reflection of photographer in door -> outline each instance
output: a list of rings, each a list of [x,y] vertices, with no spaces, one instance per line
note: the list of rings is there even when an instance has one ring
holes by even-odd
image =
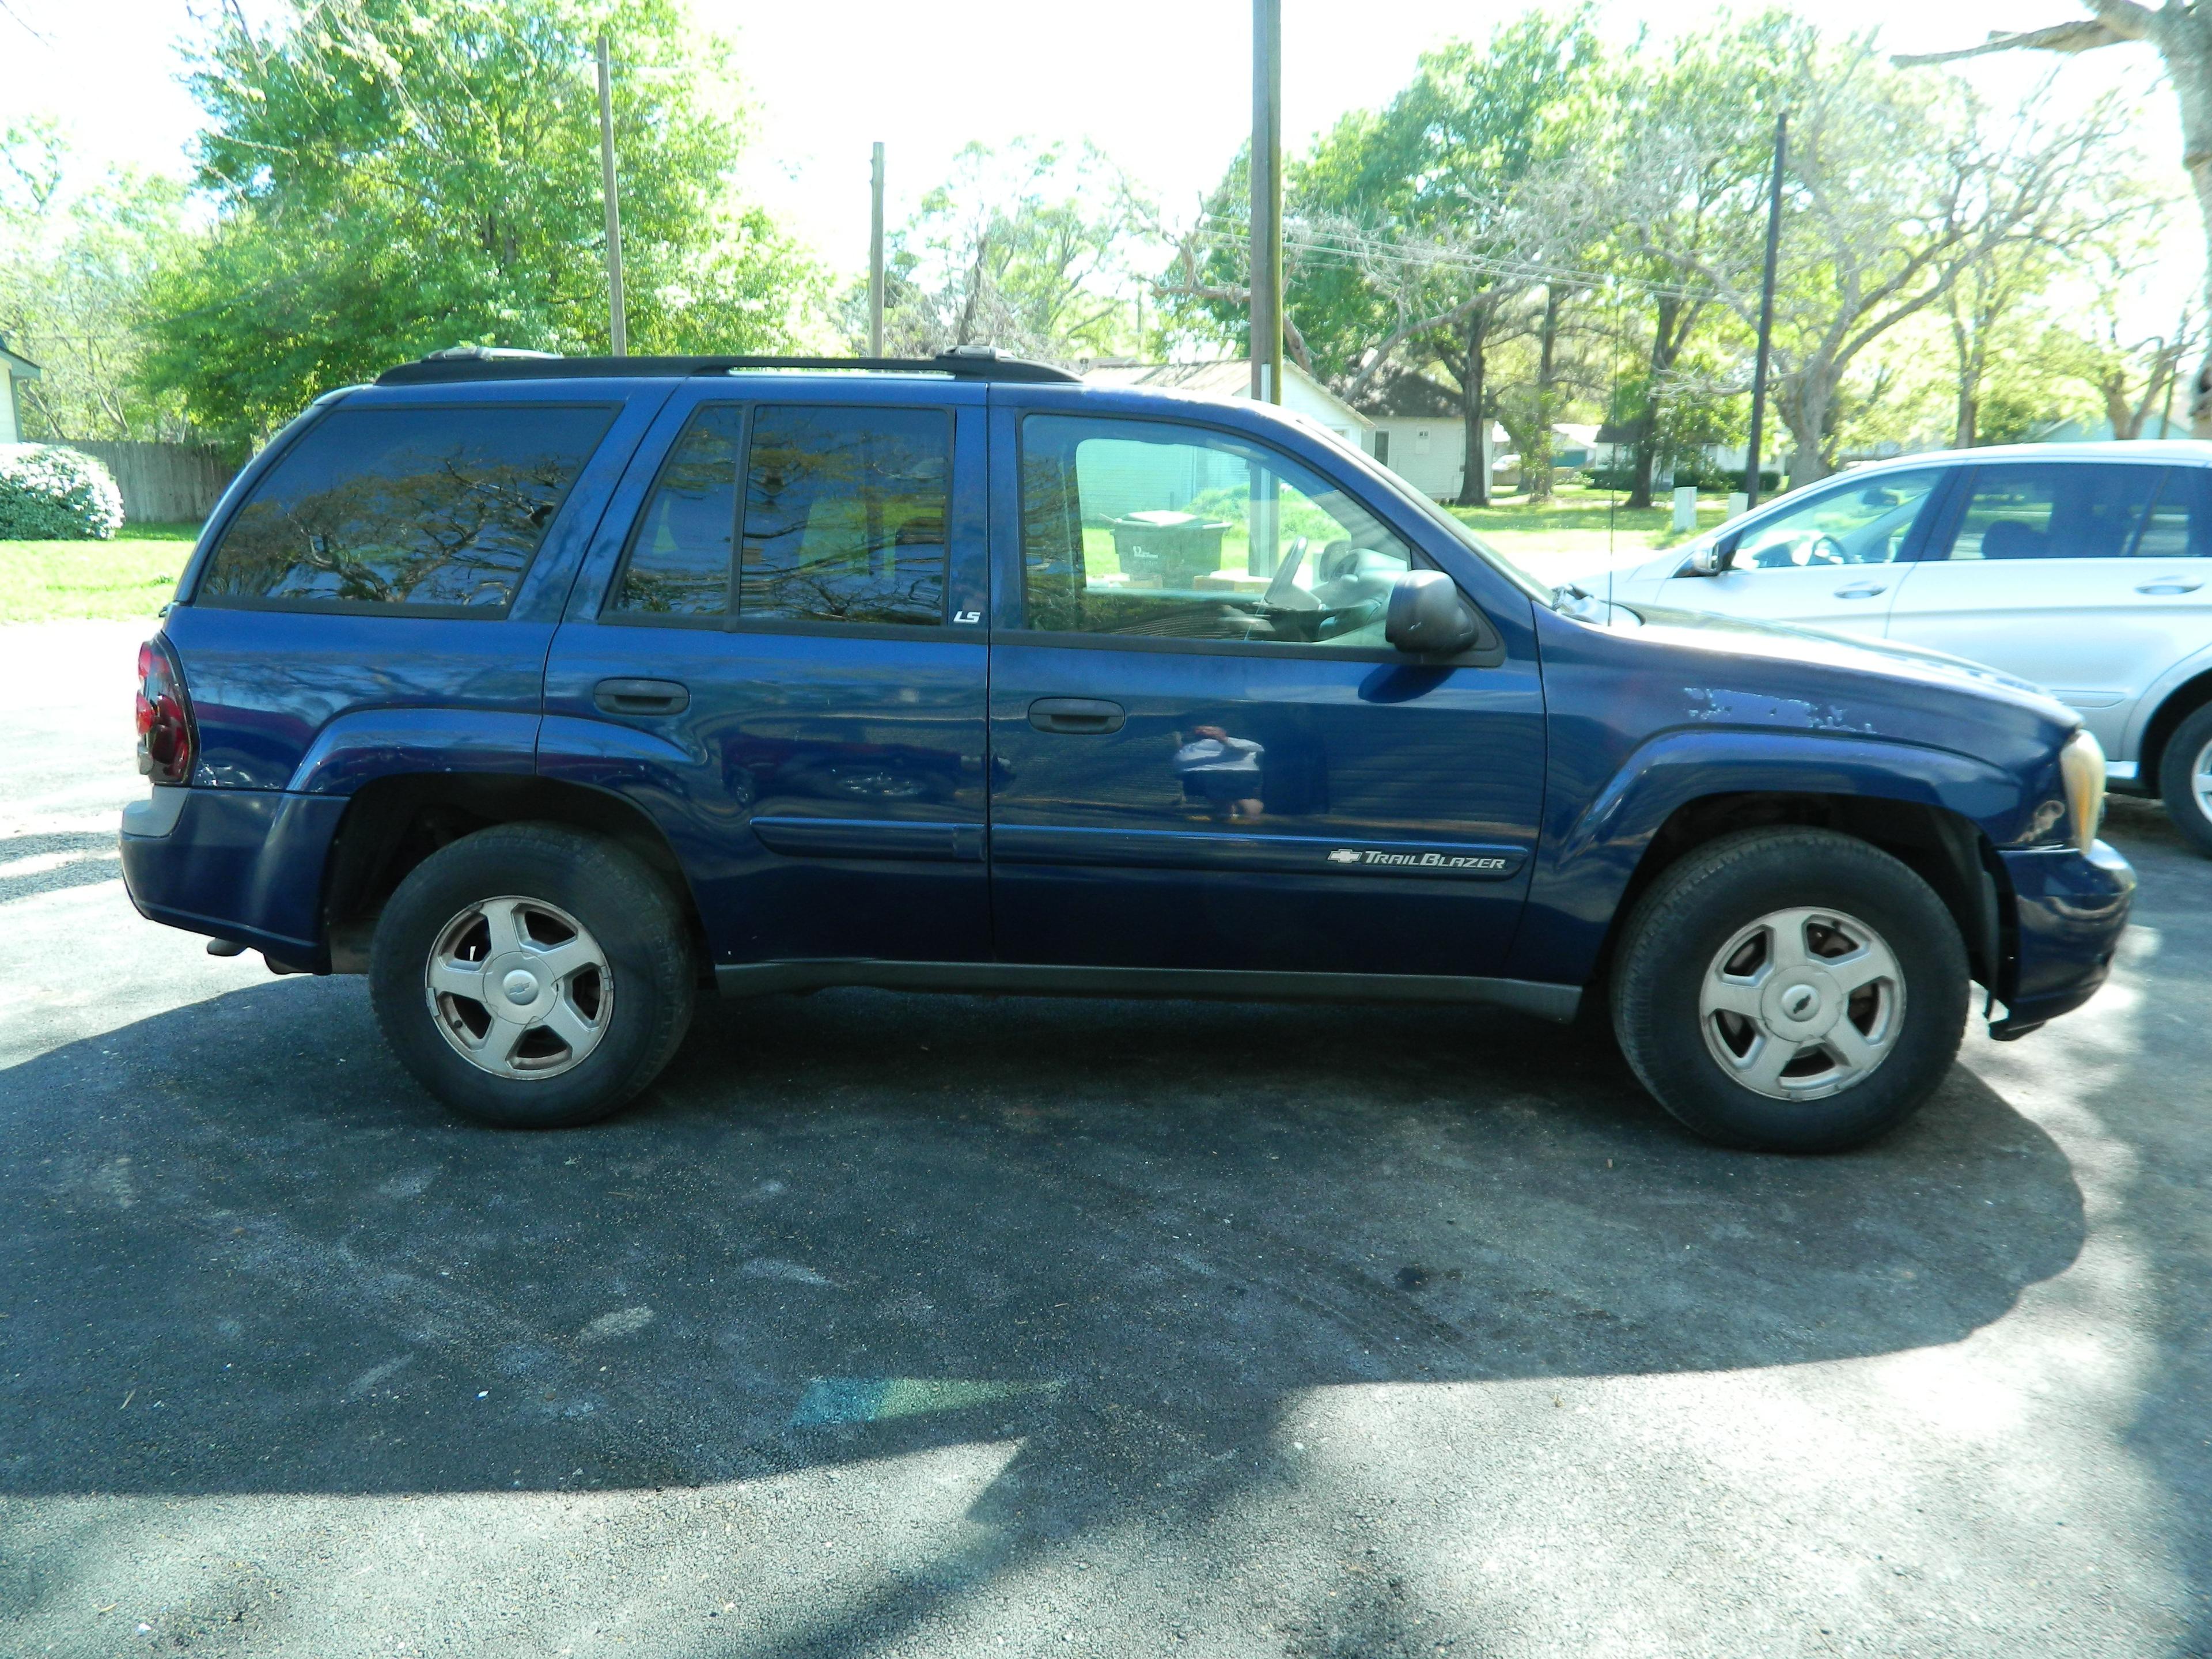
[[[1224,728],[1211,725],[1194,727],[1191,741],[1178,748],[1173,760],[1186,799],[1205,801],[1212,815],[1227,820],[1255,819],[1262,816],[1261,758],[1265,750],[1258,742],[1231,737]]]

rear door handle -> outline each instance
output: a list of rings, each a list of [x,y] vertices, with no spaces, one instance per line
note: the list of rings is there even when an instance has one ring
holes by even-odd
[[[593,702],[599,709],[611,714],[631,715],[679,714],[688,708],[689,689],[678,682],[645,678],[611,678],[599,681],[594,688]]]
[[[2188,580],[2178,576],[2157,580],[2138,586],[2135,591],[2148,595],[2172,595],[2193,592],[2203,586],[2202,580]]]
[[[1860,599],[1875,597],[1885,592],[1887,585],[1862,581],[1836,590],[1836,597],[1843,599]]]
[[[1121,730],[1126,716],[1122,706],[1103,700],[1055,697],[1035,700],[1029,707],[1029,721],[1034,728],[1043,732],[1065,734],[1104,734]]]

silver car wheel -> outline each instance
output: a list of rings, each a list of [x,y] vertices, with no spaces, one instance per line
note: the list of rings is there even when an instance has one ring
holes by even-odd
[[[433,1019],[449,1044],[475,1067],[511,1080],[555,1077],[580,1065],[600,1043],[611,1023],[615,985],[605,952],[592,934],[569,914],[538,899],[504,896],[476,902],[453,917],[441,931],[425,964],[424,986]]]
[[[2188,784],[2198,811],[2209,821],[2212,821],[2212,741],[2208,741],[2195,757],[2188,772]]]
[[[1854,917],[1834,910],[1794,908],[1769,913],[1739,931],[1715,954],[1700,986],[1699,1018],[1708,1049],[1726,1073],[1757,1093],[1775,1099],[1810,1100],[1835,1095],[1863,1083],[1890,1056],[1901,1030],[1905,1003],[1905,978],[1893,951],[1875,930]]]

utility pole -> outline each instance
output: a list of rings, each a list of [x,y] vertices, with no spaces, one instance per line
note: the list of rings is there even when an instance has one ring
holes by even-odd
[[[1281,0],[1253,0],[1253,124],[1250,152],[1250,269],[1249,325],[1253,400],[1279,404],[1282,401],[1281,240],[1282,169],[1281,158]]]
[[[1249,326],[1252,401],[1279,404],[1282,401],[1281,244],[1281,0],[1253,0],[1253,125],[1249,158],[1250,223]],[[1279,544],[1279,482],[1273,470],[1255,465],[1251,470],[1247,527],[1247,574],[1270,577],[1277,572]]]
[[[878,141],[872,146],[871,233],[869,264],[869,356],[881,359],[884,351],[884,144]]]
[[[598,93],[603,172],[611,355],[619,357],[627,356],[626,313],[623,296],[619,218],[611,101],[610,41],[606,31],[600,32],[597,44]]]
[[[1756,358],[1744,489],[1747,511],[1757,505],[1759,495],[1759,463],[1777,272],[1786,144],[1786,112],[1777,118]]]

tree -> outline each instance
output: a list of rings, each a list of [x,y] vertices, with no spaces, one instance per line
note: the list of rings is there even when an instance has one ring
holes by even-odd
[[[52,126],[33,122],[0,131],[0,333],[42,365],[43,376],[19,386],[27,432],[58,441],[175,438],[185,435],[178,400],[149,395],[140,385],[149,289],[157,270],[183,256],[190,242],[183,223],[183,187],[172,179],[129,170],[111,170],[88,183],[74,180],[67,143]]]
[[[1128,334],[1129,293],[1146,246],[1152,211],[1103,153],[1087,143],[1073,150],[1019,140],[1002,154],[972,143],[957,158],[951,177],[927,195],[911,224],[886,238],[885,349],[896,354],[930,355],[951,346],[981,342],[1053,362],[1106,354]],[[848,293],[842,307],[847,331],[856,343],[866,337],[866,287]]]
[[[2006,246],[2055,245],[2075,226],[2078,204],[2124,118],[2110,100],[2079,117],[2046,127],[2032,107],[2002,127],[1959,85],[1914,86],[1877,69],[1863,40],[1826,50],[1808,26],[1792,23],[1787,205],[1770,379],[1778,413],[1793,439],[1792,480],[1799,485],[1826,475],[1836,459],[1845,383],[1861,354],[1900,325],[1942,301],[1964,275]],[[1708,283],[1747,329],[1756,324],[1759,216],[1740,215],[1728,247],[1702,252],[1662,246],[1682,270]]]
[[[2032,49],[2069,55],[2124,43],[2146,43],[2157,50],[2176,94],[2182,127],[2183,162],[2196,197],[2207,249],[2205,277],[2208,309],[2212,309],[2212,8],[2189,0],[2167,0],[2155,8],[2136,0],[2081,0],[2093,17],[2021,32],[1995,32],[1981,45],[1939,53],[1899,56],[1893,60],[1900,67],[1944,64],[1993,52]],[[2212,438],[2212,349],[2209,350],[2195,378],[2189,412],[2192,430],[2197,438]]]
[[[592,40],[603,26],[615,40],[614,106],[631,345],[644,351],[772,349],[787,343],[817,282],[811,266],[760,210],[738,201],[729,181],[743,142],[726,46],[697,30],[673,0],[294,0],[279,29],[252,33],[236,7],[222,11],[195,58],[189,82],[210,119],[198,143],[198,183],[215,198],[220,218],[203,248],[164,284],[149,380],[181,393],[198,423],[242,436],[265,432],[319,392],[437,347],[472,341],[557,350],[605,349],[608,329]]]
[[[1784,102],[1780,88],[1796,45],[1790,19],[1771,13],[1746,25],[1714,27],[1659,46],[1642,41],[1620,67],[1607,138],[1589,152],[1601,162],[1586,171],[1583,184],[1597,197],[1589,211],[1613,232],[1607,262],[1644,313],[1640,365],[1619,412],[1635,444],[1629,505],[1650,507],[1658,459],[1679,453],[1680,433],[1709,430],[1716,420],[1714,365],[1686,366],[1685,356],[1717,313],[1711,289],[1683,268],[1698,261],[1727,257],[1741,247],[1747,227],[1759,222],[1771,156],[1772,112]],[[1665,400],[1676,387],[1699,403],[1674,421]]]
[[[1486,43],[1455,41],[1421,55],[1414,79],[1381,111],[1348,113],[1287,173],[1285,210],[1297,234],[1285,252],[1285,337],[1293,357],[1344,395],[1357,398],[1392,362],[1443,365],[1458,384],[1468,459],[1460,502],[1487,502],[1485,432],[1496,407],[1487,380],[1487,355],[1513,313],[1509,301],[1544,280],[1537,264],[1549,244],[1528,186],[1572,149],[1582,107],[1576,101],[1601,53],[1586,5],[1560,17],[1534,10],[1497,30]],[[1212,318],[1228,338],[1243,340],[1247,256],[1234,229],[1248,195],[1242,158],[1209,201],[1200,235],[1186,239],[1160,290],[1171,305]]]

